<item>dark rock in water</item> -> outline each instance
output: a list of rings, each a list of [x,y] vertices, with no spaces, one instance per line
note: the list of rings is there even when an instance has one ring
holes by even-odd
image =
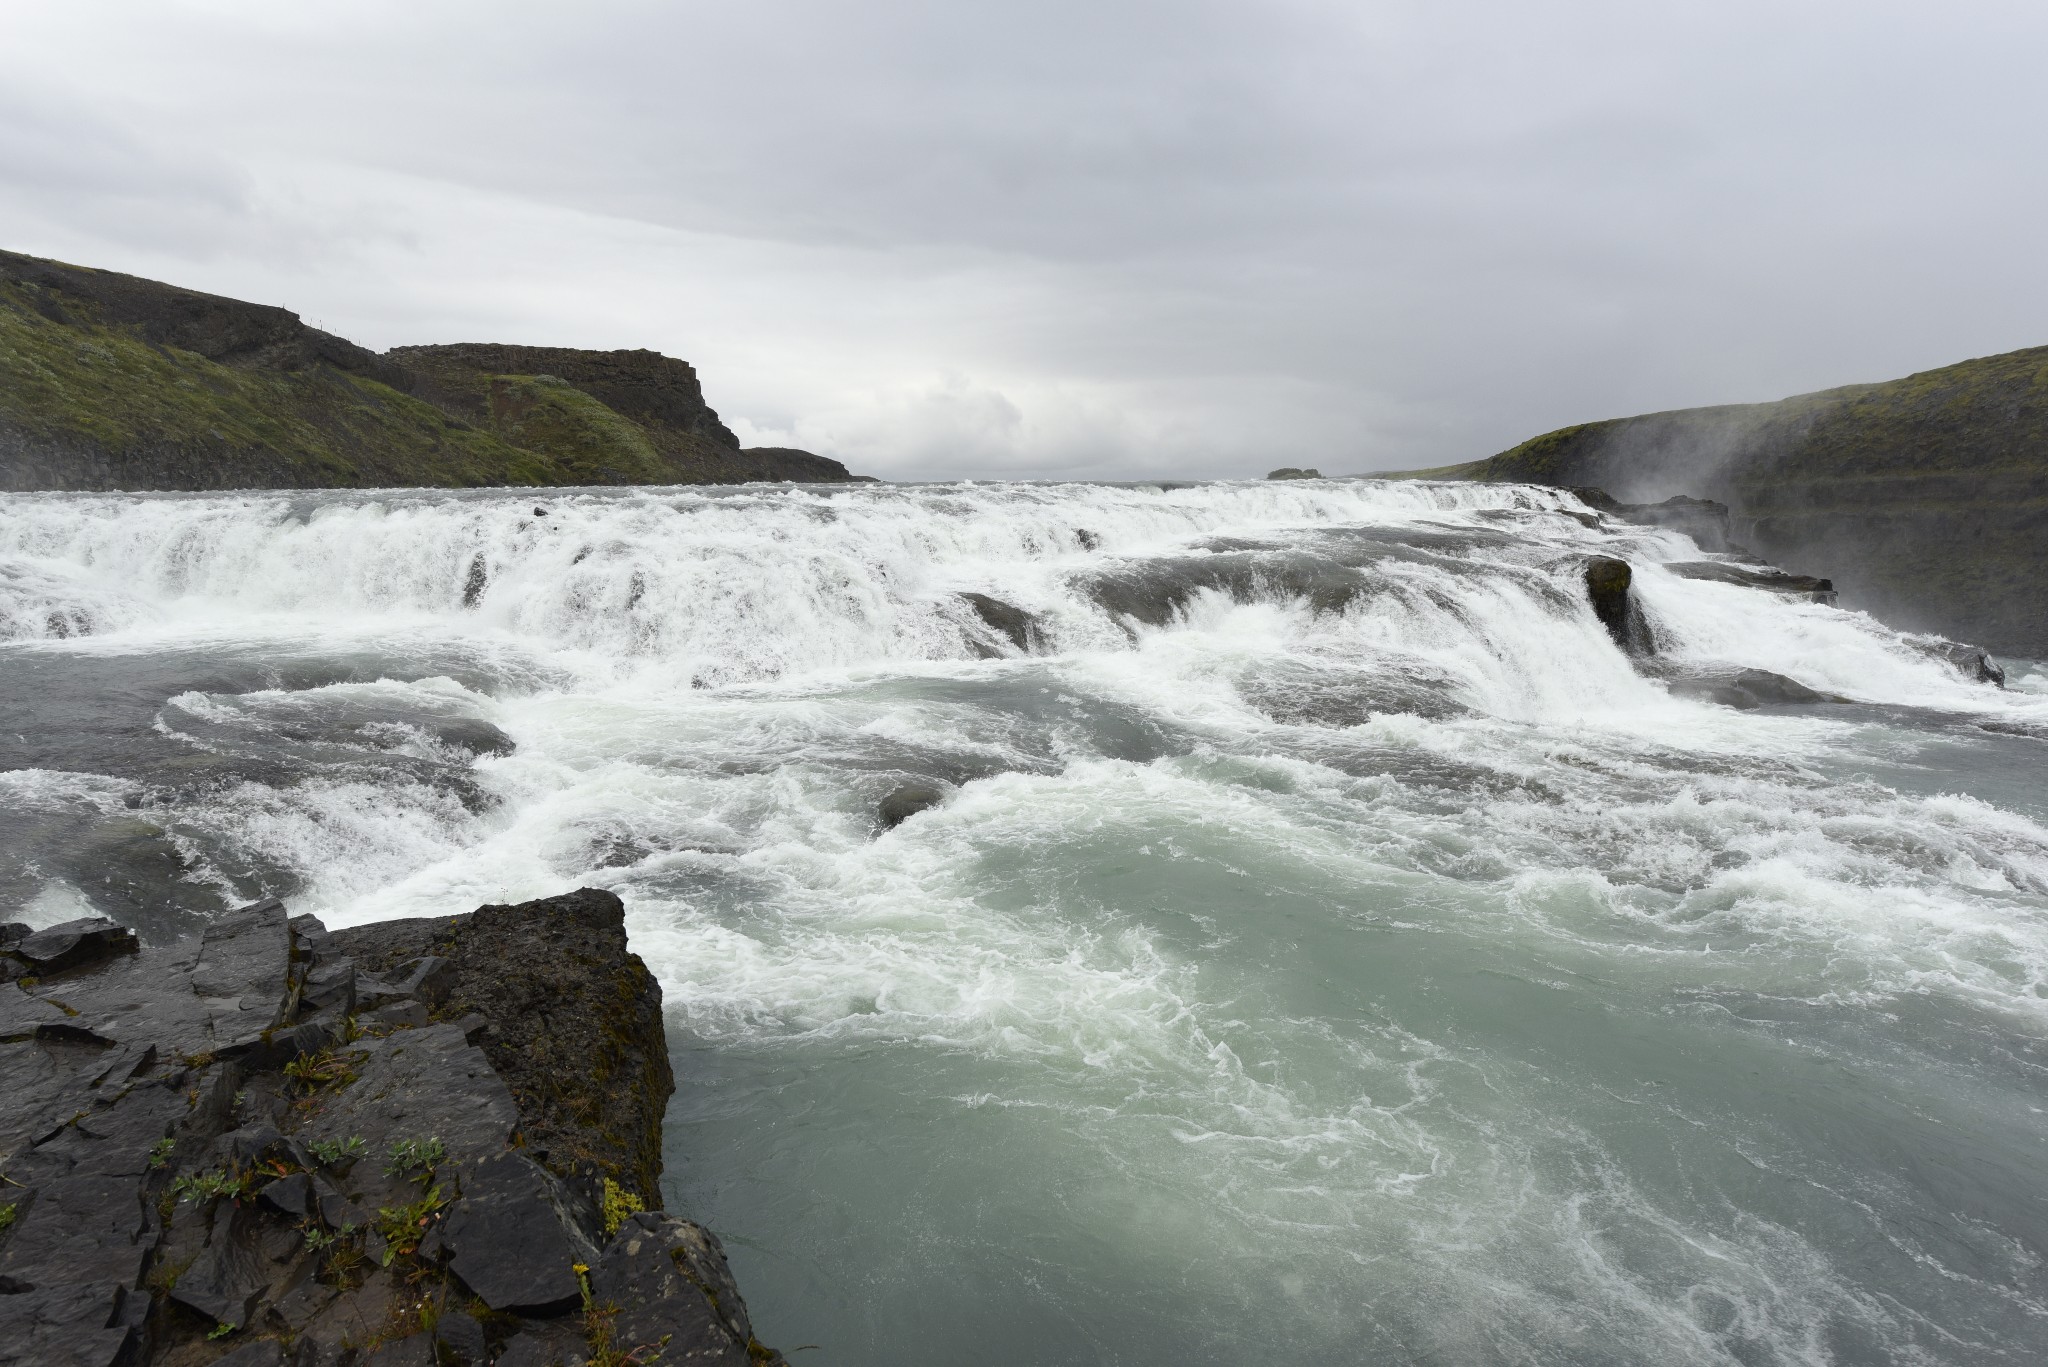
[[[1277,598],[1305,600],[1313,613],[1340,612],[1374,589],[1374,582],[1363,572],[1328,555],[1288,550],[1231,552],[1181,557],[1160,557],[1087,571],[1076,576],[1086,593],[1111,616],[1153,626],[1166,626],[1204,591],[1219,593],[1240,604]]]
[[[660,1211],[658,1125],[671,1089],[657,988],[626,944],[618,898],[589,889],[558,898],[336,934],[269,901],[218,917],[198,940],[138,949],[120,927],[96,920],[38,932],[7,924],[0,945],[65,967],[55,980],[0,984],[0,1163],[9,1222],[0,1231],[0,1366],[200,1364],[266,1367],[301,1365],[565,1363],[588,1357],[574,1263],[602,1270],[634,1348],[671,1336],[664,1362],[784,1363],[753,1340],[741,1299],[709,1232]],[[431,1331],[420,1331],[413,1309],[425,1299],[446,1307]],[[467,1287],[495,1310],[481,1321],[461,1311]],[[358,987],[387,1023],[356,1016]]]
[[[1272,720],[1283,724],[1333,728],[1357,726],[1381,715],[1406,714],[1440,721],[1468,711],[1453,695],[1458,681],[1447,672],[1419,660],[1389,656],[1359,668],[1319,667],[1295,660],[1270,664],[1238,682],[1239,697]]]
[[[1270,480],[1322,479],[1319,469],[1314,468],[1282,467],[1272,471],[1265,477]]]
[[[903,785],[892,792],[879,804],[878,814],[883,830],[892,829],[911,817],[940,804],[946,795],[938,788],[928,784],[912,783]]]
[[[1943,642],[1931,648],[1930,653],[1944,660],[1969,679],[1976,682],[1989,683],[2003,690],[2006,682],[2006,672],[1989,654],[1980,648],[1957,642]]]
[[[116,955],[136,952],[138,945],[135,933],[103,917],[93,917],[64,922],[27,935],[8,946],[7,951],[23,960],[37,973],[46,976],[92,964]]]
[[[1663,568],[1679,577],[1755,588],[1825,604],[1833,604],[1838,598],[1832,579],[1792,574],[1769,566],[1740,564],[1721,561],[1668,562]]]
[[[1849,702],[1847,698],[1835,694],[1820,692],[1780,674],[1757,669],[1712,671],[1660,671],[1673,695],[1711,702],[1743,710],[1752,710],[1764,706]]]
[[[1076,537],[1083,550],[1093,551],[1099,548],[1101,541],[1099,534],[1087,529],[1076,529]]]
[[[1624,520],[1640,524],[1665,527],[1689,535],[1704,551],[1725,552],[1735,549],[1729,538],[1729,508],[1725,503],[1678,494],[1658,504],[1618,504],[1615,514]]]
[[[976,592],[963,592],[958,595],[969,604],[984,623],[1010,641],[1018,651],[1029,653],[1040,640],[1040,632],[1034,615],[1001,600]]]
[[[1632,571],[1627,562],[1609,557],[1594,557],[1586,563],[1583,576],[1594,612],[1617,645],[1631,655],[1643,656],[1655,654],[1656,648],[1654,636],[1631,592]]]
[[[479,604],[488,586],[488,569],[484,557],[480,553],[472,558],[465,579],[462,594],[462,602],[465,607],[474,608]]]

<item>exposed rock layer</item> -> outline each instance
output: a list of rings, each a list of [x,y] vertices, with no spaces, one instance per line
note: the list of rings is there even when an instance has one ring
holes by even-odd
[[[757,1343],[715,1237],[659,1209],[659,1119],[670,1088],[657,987],[625,945],[622,907],[612,894],[588,890],[554,899],[336,934],[269,901],[216,917],[201,938],[148,949],[105,920],[0,936],[0,1168],[0,1365],[232,1364],[237,1367],[580,1363],[600,1357],[740,1367],[782,1359]]]
[[[786,448],[744,449],[706,403],[691,366],[650,351],[597,351],[481,344],[402,348],[380,355],[305,324],[294,313],[133,277],[0,252],[0,490],[103,490],[693,483],[763,480],[844,481],[852,478],[837,461]]]

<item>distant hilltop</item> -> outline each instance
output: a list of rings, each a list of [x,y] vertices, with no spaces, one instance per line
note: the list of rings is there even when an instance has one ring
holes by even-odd
[[[693,366],[648,350],[602,351],[473,343],[398,348],[379,354],[305,324],[292,312],[115,273],[0,251],[0,490],[113,490],[720,483],[768,480],[843,482],[856,479],[836,460],[788,448],[745,448],[706,403]]]
[[[1688,409],[1585,424],[1549,432],[1485,460],[1415,474],[1439,477],[1597,487],[1626,502],[1647,503],[1683,493],[1728,504],[1732,538],[1756,554],[1795,571],[1832,576],[1845,606],[1868,608],[1906,629],[1941,631],[2004,653],[2040,659],[2048,653],[2048,346],[1977,359],[1883,383],[1851,386],[1768,403]]]

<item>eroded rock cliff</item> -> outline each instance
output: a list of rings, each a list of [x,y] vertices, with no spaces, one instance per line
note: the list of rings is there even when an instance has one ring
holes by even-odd
[[[234,1367],[368,1367],[652,1361],[742,1367],[783,1361],[758,1343],[717,1241],[706,1229],[660,1211],[660,1119],[671,1088],[657,986],[626,945],[619,899],[588,889],[556,898],[335,934],[268,901],[215,918],[199,938],[153,948],[107,920],[0,929],[0,1365],[46,1367],[229,1363]]]

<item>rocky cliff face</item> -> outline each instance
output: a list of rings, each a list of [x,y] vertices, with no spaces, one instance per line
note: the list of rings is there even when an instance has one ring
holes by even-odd
[[[228,1364],[232,1367],[510,1367],[655,1361],[745,1367],[784,1361],[757,1342],[717,1240],[704,1228],[661,1212],[659,1124],[671,1087],[657,986],[626,944],[618,898],[586,889],[557,898],[333,934],[269,901],[214,918],[200,938],[148,949],[112,921],[88,920],[45,929],[0,925],[0,1365],[42,1367]]]
[[[381,355],[311,327],[286,310],[0,251],[0,489],[161,489],[710,483],[761,480],[844,481],[853,478],[838,462],[800,451],[743,448],[705,402],[692,366],[654,353],[472,344],[401,348]]]
[[[2038,591],[2048,566],[2048,347],[1969,361],[1884,384],[1849,387],[1765,404],[1685,410],[1588,424],[1542,435],[1493,458],[1441,473],[1471,478],[1598,486],[1625,501],[1648,502],[1683,493],[1728,503],[1733,540],[1790,569],[1834,577],[1846,606],[1871,608],[1898,626],[1968,638],[2000,652],[2037,657],[2048,655],[2048,601]]]

